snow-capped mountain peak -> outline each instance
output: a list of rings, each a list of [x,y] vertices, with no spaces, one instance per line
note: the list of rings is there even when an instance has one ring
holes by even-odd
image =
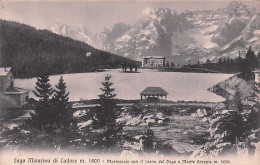
[[[93,39],[94,39],[95,36],[96,35],[91,32],[85,27],[81,24],[77,25],[73,25],[57,23],[56,24],[49,28],[52,32],[58,34],[73,38],[74,39],[85,42],[86,43],[96,47],[99,48],[98,45],[96,45]]]
[[[147,8],[143,10],[141,17],[135,24],[130,26],[123,23],[118,23],[109,28],[105,28],[100,34],[94,34],[90,32],[83,26],[79,24],[78,28],[66,25],[55,25],[51,28],[53,32],[71,37],[80,40],[97,47],[132,59],[139,60],[144,56],[165,56],[167,61],[173,61],[179,65],[190,63],[197,63],[197,61],[205,61],[209,59],[216,62],[220,57],[229,57],[233,58],[238,56],[238,51],[242,52],[247,47],[252,46],[255,50],[260,49],[260,16],[256,9],[245,3],[236,1],[230,3],[227,7],[216,10],[191,11],[187,10],[177,14],[174,9],[164,8],[156,8],[158,9]]]

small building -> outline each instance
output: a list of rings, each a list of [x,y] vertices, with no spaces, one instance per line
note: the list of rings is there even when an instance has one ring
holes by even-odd
[[[5,100],[11,101],[13,105],[13,106],[18,107],[26,104],[29,100],[29,90],[20,88],[14,87],[14,80],[12,72],[10,67],[3,67],[5,68],[0,68],[0,95],[2,95]]]
[[[253,71],[255,76],[255,83],[259,83],[260,81],[260,69],[255,69],[257,70]]]
[[[15,87],[10,87],[8,88],[7,88],[6,92],[4,92],[5,95],[15,100],[16,107],[17,106],[21,106],[27,104],[29,100],[29,90]]]
[[[9,67],[3,67],[5,68],[0,68],[0,93],[4,93],[8,87],[13,86],[13,75],[11,71],[11,68]]]
[[[159,99],[163,99],[163,96],[166,100],[167,98],[168,93],[163,89],[160,87],[147,87],[147,88],[143,90],[140,94],[141,98],[141,100],[145,99],[149,100],[153,102],[159,100]]]
[[[86,55],[86,57],[90,57],[91,56],[91,52],[87,52]]]
[[[165,57],[163,56],[146,56],[142,58],[142,67],[160,67],[165,66]]]

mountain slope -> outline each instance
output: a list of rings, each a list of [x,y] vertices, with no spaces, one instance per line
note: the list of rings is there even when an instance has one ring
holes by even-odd
[[[147,55],[156,56],[157,55],[171,56],[172,52],[171,47],[171,41],[172,31],[178,28],[175,23],[179,21],[179,18],[174,10],[168,9],[158,9],[154,10],[150,9],[146,9],[143,13],[143,18],[137,23],[128,31],[125,34],[113,41],[115,45],[114,50],[110,50],[108,51],[115,52],[118,54],[122,54],[126,57],[140,60],[141,57]]]
[[[75,39],[79,41],[81,41],[93,46],[97,46],[97,44],[95,42],[95,34],[90,31],[85,27],[82,25],[81,24],[77,26],[75,25],[71,25],[56,23],[56,24],[50,27],[49,26],[50,31],[56,34],[58,34]]]
[[[251,46],[256,50],[260,49],[259,26],[260,22],[259,15],[254,8],[244,3],[238,2],[232,2],[225,8],[215,11],[211,10],[205,11],[185,11],[177,15],[172,9],[146,9],[143,14],[143,18],[140,20],[133,26],[126,33],[114,40],[104,44],[110,44],[112,42],[117,46],[113,49],[108,49],[108,51],[117,53],[133,59],[139,60],[144,56],[149,55],[153,56],[158,55],[162,55],[166,57],[166,60],[172,60],[180,65],[190,63],[205,62],[208,58],[212,61],[217,61],[219,57],[225,58],[229,57],[234,58],[238,57],[240,51],[242,56],[245,55],[246,50],[245,49]]]
[[[235,58],[239,56],[239,51],[243,57],[244,56],[247,48],[251,45],[254,50],[260,50],[260,16],[256,9],[245,3],[239,2],[231,2],[227,7],[216,10],[192,11],[185,11],[179,14],[178,14],[172,9],[161,8],[155,9],[145,9],[140,19],[134,25],[130,26],[120,23],[116,24],[110,28],[106,28],[99,34],[93,35],[84,33],[93,40],[87,42],[91,42],[95,45],[104,50],[118,54],[131,59],[140,60],[144,56],[165,56],[166,60],[173,61],[180,65],[191,63],[204,62],[208,59],[211,61],[218,61],[219,58]],[[80,37],[73,37],[77,39]],[[69,34],[64,35],[69,36]]]
[[[70,73],[91,71],[102,68],[112,68],[119,67],[123,63],[130,65],[136,65],[140,64],[135,61],[109,53],[104,51],[98,50],[82,42],[73,40],[73,39],[55,34],[45,30],[38,30],[27,25],[9,21],[0,20],[0,66],[11,66],[15,77],[31,77],[38,76],[42,72],[46,72],[50,74]],[[91,56],[87,58],[86,53],[91,52]]]

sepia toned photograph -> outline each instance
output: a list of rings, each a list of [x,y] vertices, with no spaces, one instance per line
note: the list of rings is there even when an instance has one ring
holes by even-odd
[[[171,164],[256,165],[260,162],[260,21],[260,1],[256,0],[241,1],[221,0],[94,0],[71,1],[56,0],[42,1],[33,0],[25,1],[21,0],[13,1],[0,1],[0,165],[36,165],[59,165],[63,164],[82,165],[123,165],[127,164],[144,165]]]

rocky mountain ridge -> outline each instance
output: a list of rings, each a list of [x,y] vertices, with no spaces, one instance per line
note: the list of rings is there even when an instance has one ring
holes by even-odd
[[[126,57],[140,61],[143,56],[165,56],[167,60],[174,62],[181,65],[191,63],[204,62],[208,59],[211,61],[217,61],[220,57],[228,58],[226,57],[234,58],[238,57],[240,52],[242,57],[245,53],[247,48],[250,46],[256,51],[260,49],[260,15],[254,8],[247,4],[240,2],[232,2],[225,8],[217,10],[193,11],[185,11],[179,14],[173,9],[167,9],[163,8],[153,9],[148,8],[143,11],[141,19],[135,24],[131,26],[123,23],[118,23],[110,28],[106,28],[99,34],[94,35],[89,32],[84,32],[84,30],[77,30],[78,33],[68,31],[64,34],[62,29],[53,32],[71,37],[88,43],[98,48]]]

